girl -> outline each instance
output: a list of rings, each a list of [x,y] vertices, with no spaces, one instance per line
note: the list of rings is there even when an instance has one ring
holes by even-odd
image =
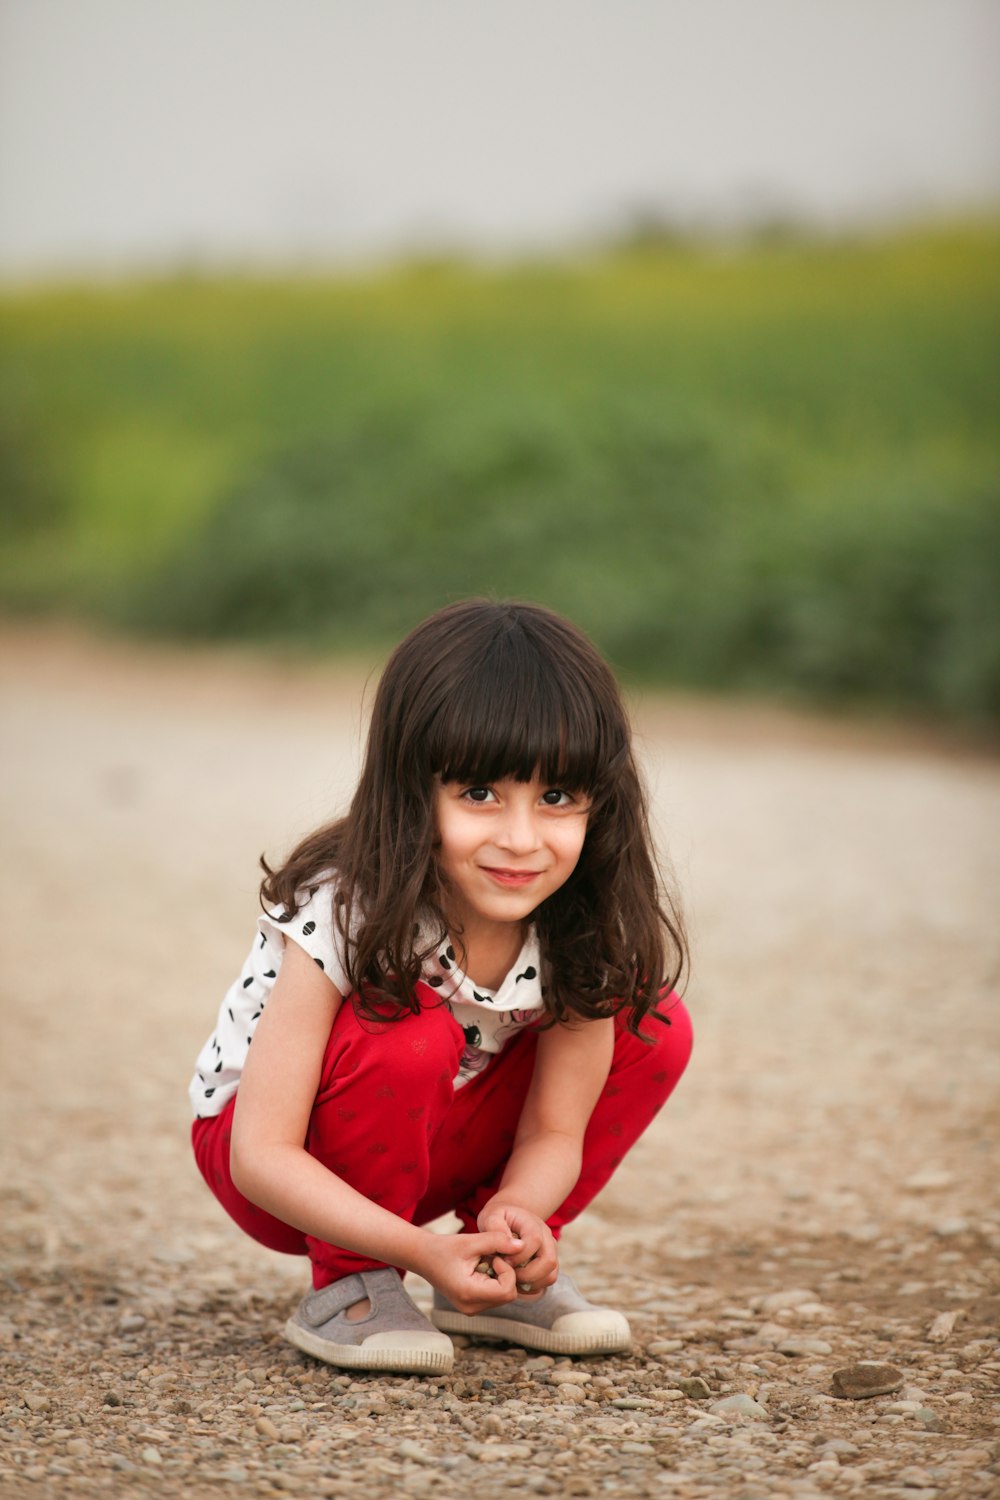
[[[680,922],[660,896],[643,796],[615,678],[588,640],[569,623],[536,606],[473,600],[442,609],[413,631],[391,657],[377,690],[361,779],[348,814],[307,837],[278,869],[266,865],[257,938],[240,977],[227,994],[191,1085],[195,1158],[208,1184],[237,1224],[270,1249],[309,1255],[314,1286],[284,1330],[295,1346],[334,1365],[377,1370],[447,1371],[453,1358],[449,1332],[498,1337],[549,1352],[576,1354],[629,1347],[629,1324],[619,1312],[590,1304],[558,1266],[558,1235],[598,1193],[676,1085],[690,1055],[690,1022],[673,989],[686,959]],[[401,1285],[406,1269],[435,1287],[432,1322],[422,1315]],[[454,1209],[463,1232],[444,1236],[420,1227]]]

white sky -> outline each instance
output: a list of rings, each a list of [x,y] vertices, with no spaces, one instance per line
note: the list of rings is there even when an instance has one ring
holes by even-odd
[[[772,211],[833,225],[1000,203],[1000,0],[351,0],[0,0],[0,277],[189,264],[259,264],[394,255],[411,248],[464,247],[496,253],[561,246],[622,223],[637,209],[735,224]]]

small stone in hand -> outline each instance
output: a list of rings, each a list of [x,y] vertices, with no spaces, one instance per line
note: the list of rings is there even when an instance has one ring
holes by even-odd
[[[480,1259],[475,1268],[476,1272],[494,1279],[498,1279],[492,1261],[485,1257]]]

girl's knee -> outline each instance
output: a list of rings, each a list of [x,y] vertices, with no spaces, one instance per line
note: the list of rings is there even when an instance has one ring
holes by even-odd
[[[660,1091],[665,1099],[673,1089],[687,1067],[693,1047],[693,1030],[689,1012],[680,997],[672,993],[660,999],[640,1024],[641,1036],[636,1036],[621,1022],[616,1031],[615,1053],[610,1077],[627,1070],[632,1080],[642,1079],[644,1084]]]
[[[686,1068],[693,1049],[693,1026],[690,1015],[682,999],[675,993],[671,993],[659,1003],[654,1013],[657,1019],[652,1022],[653,1026],[661,1029],[663,1034],[658,1038],[658,1044],[667,1047],[678,1079]]]

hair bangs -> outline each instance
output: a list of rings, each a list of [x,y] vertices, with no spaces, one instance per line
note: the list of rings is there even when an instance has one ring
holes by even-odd
[[[485,785],[508,778],[525,783],[537,775],[546,783],[573,791],[592,793],[603,781],[628,739],[625,726],[614,726],[584,675],[567,662],[556,663],[519,630],[495,636],[481,658],[470,666],[437,713],[428,738],[432,771],[446,781]]]

